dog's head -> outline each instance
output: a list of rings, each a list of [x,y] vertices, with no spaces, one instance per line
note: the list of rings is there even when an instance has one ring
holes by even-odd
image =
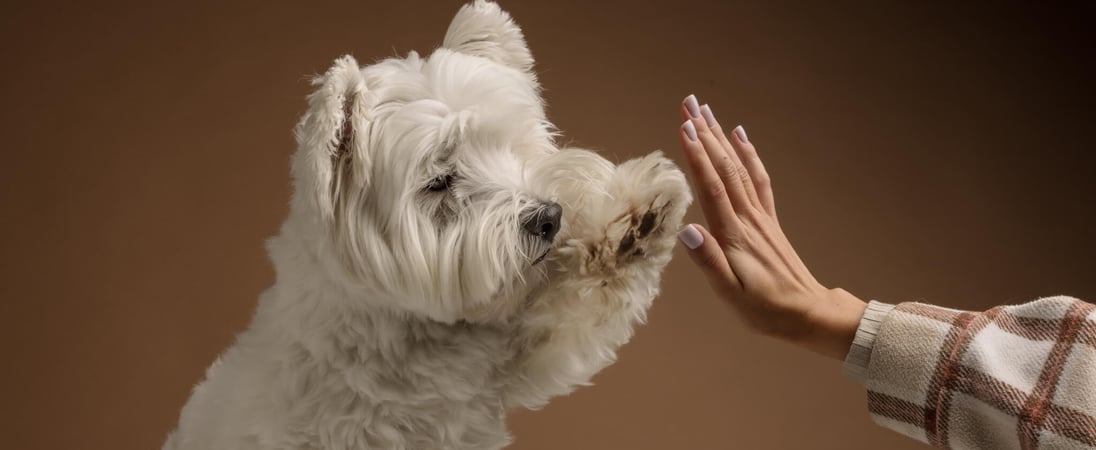
[[[551,196],[547,159],[557,152],[551,126],[546,119],[530,53],[519,28],[496,4],[479,0],[460,9],[445,35],[443,46],[424,58],[414,53],[361,68],[351,56],[340,58],[328,72],[315,80],[318,90],[309,97],[309,109],[295,129],[299,147],[292,166],[295,183],[294,213],[315,225],[319,256],[341,283],[381,294],[362,301],[382,301],[393,307],[441,320],[474,319],[505,314],[543,275],[538,264],[551,247],[563,213]]]

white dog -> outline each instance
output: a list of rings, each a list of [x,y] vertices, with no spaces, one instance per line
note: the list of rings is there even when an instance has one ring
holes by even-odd
[[[478,0],[457,12],[440,48],[425,59],[414,53],[362,68],[350,57],[343,57],[322,77],[296,132],[299,147],[291,163],[295,189],[288,218],[268,247],[278,280],[261,298],[251,325],[211,368],[182,411],[180,422],[163,447],[168,450],[331,449],[495,449],[510,443],[504,416],[511,407],[539,408],[551,397],[572,391],[614,360],[616,349],[627,341],[658,291],[660,272],[669,261],[676,229],[691,198],[682,172],[657,152],[616,166],[590,151],[556,148],[522,32],[496,4]]]

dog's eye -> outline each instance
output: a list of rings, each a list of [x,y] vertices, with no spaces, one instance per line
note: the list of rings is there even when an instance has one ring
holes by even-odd
[[[448,175],[439,176],[433,179],[427,187],[427,190],[433,192],[438,192],[443,191],[448,189],[452,180],[453,176],[450,174],[446,174]]]

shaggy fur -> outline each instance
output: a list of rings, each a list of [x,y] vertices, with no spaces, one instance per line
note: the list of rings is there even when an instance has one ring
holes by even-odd
[[[682,172],[658,153],[616,165],[587,150],[558,148],[545,114],[530,55],[518,26],[494,4],[480,0],[459,10],[441,47],[428,57],[391,58],[363,68],[347,55],[314,82],[317,87],[297,128],[298,149],[291,163],[295,189],[288,219],[267,246],[278,276],[275,285],[263,293],[251,325],[209,370],[182,411],[178,429],[166,440],[165,450],[332,449],[495,449],[511,442],[505,427],[505,412],[512,407],[539,408],[552,396],[567,394],[614,360],[616,349],[627,341],[658,291],[660,272],[670,259],[675,232],[691,199]],[[525,222],[554,201],[564,210],[558,235],[528,232]]]

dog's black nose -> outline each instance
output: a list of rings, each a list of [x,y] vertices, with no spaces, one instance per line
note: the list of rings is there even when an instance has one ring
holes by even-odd
[[[526,215],[522,221],[522,226],[524,230],[547,241],[552,241],[559,230],[562,213],[562,209],[560,205],[554,202],[549,202],[537,208]]]

